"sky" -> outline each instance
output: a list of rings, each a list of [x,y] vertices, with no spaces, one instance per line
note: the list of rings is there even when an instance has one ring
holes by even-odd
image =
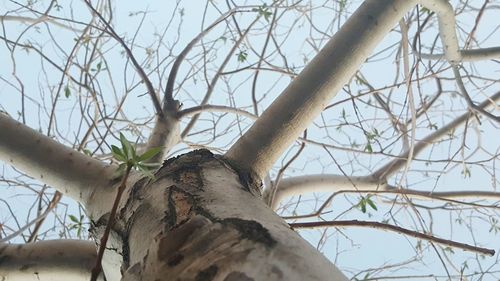
[[[176,54],[207,25],[217,18],[225,5],[225,1],[213,1],[207,6],[186,1],[179,2],[177,10],[174,1],[124,1],[113,4],[114,29],[122,36],[135,42],[134,53],[142,60],[153,65],[164,57],[171,61]],[[21,120],[22,101],[15,76],[23,80],[26,94],[26,123],[31,127],[46,133],[53,97],[62,75],[46,64],[42,64],[37,54],[18,48],[12,57],[5,55],[0,56],[0,76],[0,108]],[[410,259],[415,256],[417,244],[415,239],[382,231],[353,228],[339,231],[331,229],[325,232],[314,230],[300,233],[315,246],[327,236],[331,239],[321,249],[325,255],[350,274],[359,270]],[[131,139],[144,138],[145,133],[139,133],[119,119],[132,119],[137,123],[146,122],[153,112],[151,102],[138,84],[139,79],[115,42],[109,39],[101,48],[106,60],[96,60],[91,66],[99,77],[97,84],[106,112],[113,112],[119,102],[126,97],[122,112],[116,118],[117,128],[122,128]],[[298,72],[345,20],[360,1],[349,1],[339,17],[337,12],[340,4],[323,1],[326,8],[317,9],[310,13],[292,12],[283,16],[276,30],[285,38],[282,48],[291,72]],[[406,181],[414,188],[448,190],[494,188],[497,181],[488,169],[478,165],[470,165],[470,177],[464,176],[464,165],[415,161]],[[210,51],[206,57],[199,56],[204,50],[199,47],[193,50],[189,61],[181,69],[179,77],[189,77],[176,94],[186,108],[196,104],[206,89],[206,83],[202,78],[211,76],[234,40],[221,25],[210,33],[204,42],[220,52]],[[331,150],[339,166],[331,160],[322,148],[308,146],[287,172],[287,176],[317,173],[340,173],[339,165],[350,174],[363,175],[380,166],[387,158],[374,155]],[[71,51],[76,33],[51,27],[51,34],[44,25],[28,28],[27,24],[4,23],[4,35],[26,43],[36,42],[58,63],[63,65],[66,57]],[[362,131],[343,126],[325,128],[324,124],[340,124],[344,112],[354,124],[357,116],[350,102],[346,102],[326,111],[316,119],[308,134],[311,138],[345,146],[355,140],[362,146],[366,145]],[[457,219],[471,217],[466,209],[460,215],[451,215],[449,211],[438,212],[434,219],[433,231],[443,237],[471,243],[475,240],[498,251],[500,247],[498,236],[489,230],[489,224],[471,218],[472,238],[467,228],[457,224]],[[93,103],[90,98],[78,98],[78,86],[63,79],[61,95],[66,94],[65,88],[70,88],[68,97],[58,99],[57,107],[58,121],[54,134],[68,145],[74,145],[75,136],[80,137],[86,132],[78,108],[81,103]],[[361,67],[361,72],[377,89],[392,84],[397,70],[394,66],[394,46],[400,42],[400,34],[396,30],[390,33],[374,52],[376,56]],[[253,112],[250,92],[253,72],[241,71],[223,78],[209,103],[237,106]],[[233,114],[217,119],[205,115],[199,127],[218,125],[212,135],[219,136],[216,142],[210,144],[211,134],[199,134],[187,137],[189,141],[208,145],[216,150],[225,148],[252,122],[244,119],[235,121]],[[324,218],[385,220],[394,208],[406,212],[405,208],[383,203],[381,198],[377,199],[378,210],[370,210],[365,214],[356,210],[343,215],[343,211],[355,205],[359,198],[352,196],[335,199],[333,211]],[[273,71],[261,71],[257,89],[260,101],[258,110],[262,112],[293,78]],[[486,132],[478,138],[473,133],[465,141],[472,152],[479,142],[484,150],[475,154],[469,161],[486,159],[489,152],[498,152],[498,128],[486,121],[480,126],[472,124],[470,130]],[[438,102],[439,108],[431,113],[429,119],[445,123],[462,113],[456,108],[464,109],[464,101],[453,97],[454,80],[444,79],[443,84],[447,98]],[[225,71],[243,68],[255,61],[257,56],[249,46],[259,50],[263,45],[269,21],[264,20],[258,22],[251,41],[244,42],[237,54],[247,53],[247,61],[240,62],[236,54]],[[482,47],[500,46],[500,38],[495,18],[498,13],[498,3],[492,3],[492,9],[485,12],[477,32]],[[10,187],[0,191],[0,197],[18,208],[15,213],[31,212],[32,192]],[[452,258],[458,266],[466,262],[470,272],[479,267],[487,268],[496,263],[497,256],[485,259],[457,250]],[[386,115],[365,105],[358,110],[362,116],[373,120],[365,123],[389,135],[390,129]],[[450,141],[421,153],[423,159],[446,159],[463,144],[459,141]],[[79,1],[60,2],[61,9],[53,15],[72,16],[84,22],[89,15]],[[463,64],[466,69],[478,69],[478,73],[493,80],[498,78],[500,67],[494,62]],[[265,3],[260,1],[239,1],[238,5],[247,5],[238,16],[242,27],[250,24],[257,14],[253,9]],[[425,256],[424,262],[427,272],[444,273],[438,258],[427,244],[427,248],[418,257]],[[482,86],[470,87],[472,95],[478,101],[498,90],[497,83],[486,80]],[[66,209],[48,220],[48,229],[69,214],[80,216],[82,210],[66,199]],[[458,18],[461,42],[475,19],[464,11]],[[406,89],[400,87],[383,92],[393,96],[395,102],[404,105]],[[422,33],[422,43],[428,47],[434,42],[437,32],[434,27]],[[151,76],[155,85],[163,84],[170,64],[163,64],[165,71],[157,71]],[[6,205],[0,205],[0,221],[15,225]],[[436,92],[435,83],[428,81],[419,86],[422,92],[430,96]],[[316,205],[312,196],[306,196],[299,211],[305,213]],[[413,274],[421,272],[410,265],[392,274]],[[6,11],[19,6],[14,2],[2,1],[0,11]],[[418,128],[419,137],[433,131],[424,124]],[[398,219],[410,225],[416,224],[409,215],[403,215]],[[3,167],[3,177],[16,176],[10,167]],[[332,103],[349,97],[345,92],[340,92]],[[296,146],[278,162],[287,160],[297,150]],[[355,93],[361,86],[352,81],[349,85]],[[391,153],[397,154],[402,146],[397,142]],[[307,16],[311,17],[315,25],[311,27],[307,25]],[[203,69],[203,60],[208,58],[210,67]],[[0,48],[2,54],[9,54],[4,43]],[[78,52],[78,59],[83,61],[86,52]],[[79,70],[76,66],[69,69],[70,73],[77,74]],[[95,151],[96,143],[89,143],[88,150]],[[185,152],[185,146],[179,146],[174,152]],[[422,169],[430,170],[428,178],[422,175]],[[148,52],[159,47],[159,51],[148,57]],[[110,144],[118,142],[112,135],[108,140]],[[278,55],[274,52],[273,61],[279,62]],[[232,123],[236,129],[224,131]],[[409,34],[414,35],[415,26],[411,26]],[[33,17],[33,13],[23,12],[25,16]],[[87,111],[86,115],[93,116],[96,112]],[[400,113],[403,117],[408,114],[404,109]],[[325,199],[326,194],[315,194]],[[285,33],[292,26],[293,32]],[[452,77],[446,71],[443,76]],[[204,8],[209,12],[204,16]]]

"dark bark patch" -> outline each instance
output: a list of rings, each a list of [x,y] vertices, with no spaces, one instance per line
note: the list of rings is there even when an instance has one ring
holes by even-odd
[[[280,270],[277,266],[273,266],[271,269],[272,274],[275,275],[277,280],[282,280],[284,275],[281,269]]]
[[[128,200],[137,199],[142,199],[141,192],[140,192],[144,187],[149,180],[149,178],[148,177],[144,177],[140,179],[133,185],[133,186]]]
[[[18,269],[21,271],[27,271],[31,269],[31,268],[36,266],[36,264],[26,264],[22,266]]]
[[[170,257],[167,262],[167,265],[171,267],[175,266],[182,262],[182,261],[184,258],[185,257],[181,254],[174,254],[174,256]]]
[[[164,220],[166,224],[168,230],[169,230],[190,219],[193,215],[193,205],[195,204],[195,200],[193,199],[193,195],[174,185],[167,188],[165,192],[166,192],[167,209],[166,208]]]
[[[209,151],[210,150],[204,149],[200,149],[198,150],[194,150],[182,155],[177,156],[166,160],[163,163],[162,168],[171,166],[175,164],[177,166],[182,166],[186,164],[187,163],[205,162],[214,158],[214,154]],[[180,163],[177,162],[182,162]]]
[[[258,175],[254,171],[250,171],[246,170],[240,168],[229,160],[221,156],[216,157],[219,161],[224,163],[224,166],[229,167],[238,174],[238,176],[240,183],[244,188],[247,191],[256,196],[260,197],[261,195],[262,182]]]
[[[187,186],[195,190],[203,190],[203,179],[201,175],[201,168],[196,164],[196,165],[183,167],[178,169],[173,172],[173,178],[175,182],[184,186],[188,185]]]
[[[141,275],[142,271],[142,265],[139,263],[137,263],[132,266],[128,268],[125,272],[122,272],[123,275],[122,280],[138,280]]]
[[[209,281],[213,280],[216,275],[218,271],[218,267],[214,265],[211,266],[203,270],[198,273],[195,279],[197,281]]]
[[[197,167],[201,164],[209,161],[214,159],[214,155],[209,150],[203,149],[195,150],[182,155],[177,156],[164,161],[161,167],[156,174],[156,179],[159,179],[165,176],[169,176],[170,175],[175,174],[175,171],[188,167]]]
[[[225,279],[222,281],[254,281],[254,279],[247,276],[245,273],[241,272],[234,271],[227,275]]]
[[[180,249],[187,242],[191,235],[199,229],[203,228],[208,223],[210,223],[210,221],[203,217],[199,216],[195,216],[176,228],[163,235],[160,239],[158,250],[158,256],[160,260],[164,260],[168,264],[172,257],[178,254]]]
[[[156,174],[156,181],[165,177],[171,177],[180,187],[193,193],[197,191],[202,190],[204,186],[202,174],[202,164],[214,160],[214,156],[210,151],[202,149],[204,150],[196,150],[180,156],[166,160]]]
[[[241,238],[246,239],[260,243],[264,244],[266,247],[270,248],[274,246],[277,242],[271,236],[268,230],[259,223],[255,221],[251,220],[245,220],[237,218],[228,218],[220,221],[222,224],[229,225],[236,229],[240,234]]]

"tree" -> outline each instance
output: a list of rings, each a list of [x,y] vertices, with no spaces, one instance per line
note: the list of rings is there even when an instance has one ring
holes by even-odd
[[[499,144],[492,142],[500,118],[492,111],[500,98],[497,78],[490,78],[500,55],[500,47],[483,47],[492,36],[477,33],[484,16],[497,7],[487,1],[479,8],[463,2],[454,7],[446,1],[365,0],[353,14],[347,0],[324,4],[280,1],[254,5],[208,2],[202,11],[202,31],[186,40],[181,28],[186,12],[178,1],[166,25],[154,33],[151,43],[139,42],[145,31],[140,28],[151,15],[148,10],[130,13],[130,18],[139,20],[135,34],[123,34],[111,2],[87,2],[65,6],[53,0],[48,7],[41,3],[16,4],[1,18],[5,30],[1,38],[10,57],[10,74],[1,79],[11,90],[20,92],[14,103],[2,101],[3,111],[0,115],[0,160],[47,185],[38,186],[30,179],[5,173],[4,185],[24,186],[36,193],[34,218],[16,229],[5,222],[1,223],[0,275],[7,280],[28,277],[44,280],[90,279],[90,272],[100,272],[100,250],[104,251],[102,266],[106,280],[346,280],[346,276],[294,231],[304,228],[374,227],[420,238],[413,259],[369,270],[345,271],[351,278],[370,280],[384,277],[384,270],[415,264],[428,248],[441,260],[445,278],[480,278],[497,274],[494,267],[468,271],[469,263],[457,265],[450,253],[454,247],[488,256],[496,252],[473,238],[484,230],[475,227],[478,220],[493,236],[498,230],[498,194],[495,190]],[[471,229],[472,244],[443,238],[434,230],[433,217],[451,213],[458,226]],[[457,170],[464,178],[490,175],[492,188],[441,191],[442,177],[457,177]],[[70,214],[57,215],[64,195],[84,207],[92,242],[77,240],[45,240],[58,231],[63,238],[75,234],[84,238],[85,216]],[[395,57],[393,82],[383,87],[362,68],[389,54]],[[310,28],[303,63],[287,54],[287,44],[304,24]],[[37,57],[44,82],[37,88],[31,73],[23,74],[21,56]],[[293,176],[294,166],[310,162],[330,173]],[[462,14],[474,16],[473,26],[464,40],[455,18]],[[312,192],[326,192],[331,196],[314,200],[313,208],[301,197],[286,202],[292,194],[311,198]],[[376,211],[378,220],[343,219],[354,213],[359,216]],[[215,91],[227,93],[226,105],[211,104]],[[316,13],[336,11],[328,22],[314,20]],[[60,222],[52,229],[44,223],[52,211]],[[344,101],[328,104],[341,90],[350,96]],[[11,36],[9,23],[26,25],[24,29]],[[412,229],[402,223],[401,213],[413,219]],[[24,238],[26,245],[6,244],[18,236]],[[346,201],[332,206],[331,201],[347,193]],[[376,48],[389,33],[389,40],[380,52]],[[42,121],[27,113],[39,108]],[[422,176],[428,177],[426,189],[419,189]],[[122,74],[123,86],[117,87],[117,76]],[[479,141],[468,139],[473,129]],[[39,122],[40,132],[28,127]],[[178,24],[177,36],[172,31],[172,24]],[[29,93],[39,87],[40,97]],[[428,35],[436,25],[435,38]],[[324,231],[320,244],[330,235]],[[248,97],[233,96],[247,91]],[[334,109],[340,118],[331,117]],[[481,65],[485,59],[492,67]],[[204,90],[204,98],[195,91]],[[437,176],[427,175],[437,169]]]

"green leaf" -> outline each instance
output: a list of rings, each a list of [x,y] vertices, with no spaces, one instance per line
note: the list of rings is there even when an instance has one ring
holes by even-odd
[[[363,213],[366,213],[366,203],[364,199],[363,198],[361,202],[360,200],[360,208]]]
[[[69,219],[73,222],[78,224],[81,222],[73,215],[68,215]]]
[[[367,199],[366,197],[366,201],[371,208],[375,210],[378,210],[374,202],[368,197]]]
[[[130,148],[131,153],[130,154],[132,155],[130,155],[133,160],[137,160],[134,162],[138,162],[137,159],[138,157],[136,153],[135,146],[131,145]]]
[[[248,54],[246,51],[239,51],[241,52],[237,55],[238,59],[239,62],[243,62],[246,61]]]
[[[423,13],[431,14],[431,12],[428,8],[422,7],[421,10],[422,14]]]
[[[126,162],[127,160],[121,149],[114,145],[111,145],[112,150],[112,154],[115,159],[122,162]]]
[[[139,155],[138,161],[144,161],[150,159],[162,151],[163,148],[161,147],[155,147],[153,148],[152,148],[147,151],[140,156]]]
[[[340,11],[344,10],[345,6],[346,8],[346,2],[348,1],[344,0],[340,0],[339,3],[339,7]]]
[[[370,153],[374,152],[373,151],[372,147],[370,143],[366,143],[368,144],[365,146],[365,151],[366,151]]]
[[[267,4],[263,4],[263,5],[257,8],[253,8],[252,11],[257,12],[258,12],[259,15],[264,17],[266,21],[270,22],[269,21],[269,18],[272,14],[273,13],[269,11],[269,6],[268,8]]]
[[[122,145],[122,149],[124,153],[123,153],[126,159],[128,160],[132,158],[131,155],[132,157],[131,151],[132,153],[132,147],[130,143],[120,131],[120,141]]]
[[[150,170],[149,168],[141,164],[137,164],[136,167],[140,173],[152,179],[154,179],[154,175]]]
[[[466,177],[470,178],[471,176],[471,172],[469,168],[465,166],[462,171],[461,173],[463,174],[464,178],[468,178]]]
[[[71,93],[70,89],[68,85],[66,85],[64,89],[66,99],[67,98],[71,95]]]

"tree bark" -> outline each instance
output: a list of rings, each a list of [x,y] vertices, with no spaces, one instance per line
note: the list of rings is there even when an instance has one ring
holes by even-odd
[[[0,280],[5,281],[33,280],[34,281],[40,280],[63,281],[86,281],[90,280],[90,272],[95,262],[96,254],[95,246],[91,241],[75,240],[71,240],[53,240],[24,244],[0,244]],[[102,274],[98,280],[104,280]]]
[[[114,228],[114,234],[108,244],[108,254],[105,258],[122,257],[121,266],[124,273],[122,280],[317,280],[348,280],[345,276],[322,255],[295,232],[260,199],[260,180],[236,172],[222,157],[214,155],[206,150],[198,150],[166,161],[156,174],[154,180],[144,177],[128,187],[128,198],[121,201],[121,209]],[[103,265],[108,280],[116,280],[116,264],[114,269],[106,265],[106,259]],[[99,229],[103,228],[107,219],[105,215],[95,223],[94,234],[99,238]],[[115,277],[111,278],[110,270],[114,271]],[[118,249],[118,255],[112,253]]]

